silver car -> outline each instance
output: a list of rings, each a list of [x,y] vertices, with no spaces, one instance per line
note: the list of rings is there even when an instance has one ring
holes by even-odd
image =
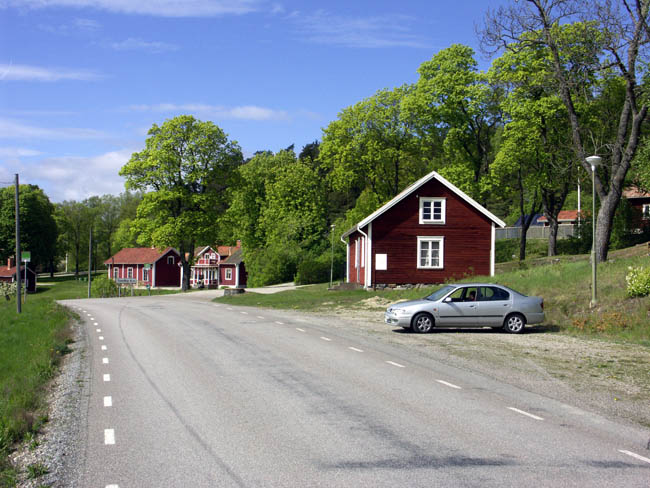
[[[430,332],[435,327],[484,327],[501,328],[510,333],[521,333],[526,324],[536,324],[544,321],[543,301],[542,297],[529,297],[505,286],[487,283],[470,283],[468,284],[452,284],[444,286],[432,294],[422,299],[397,303],[387,309],[385,315],[385,323],[411,329],[415,332],[422,333]]]

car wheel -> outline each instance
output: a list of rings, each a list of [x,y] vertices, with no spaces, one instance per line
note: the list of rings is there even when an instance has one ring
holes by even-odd
[[[412,320],[411,328],[414,332],[419,333],[427,333],[432,331],[434,325],[433,320],[430,314],[424,313],[417,313]]]
[[[517,333],[521,333],[525,327],[526,321],[525,317],[523,315],[516,313],[507,316],[504,322],[503,328],[506,332],[515,334]]]

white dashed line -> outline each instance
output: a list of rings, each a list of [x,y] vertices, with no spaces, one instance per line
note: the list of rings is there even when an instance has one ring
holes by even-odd
[[[105,364],[109,364],[109,358],[105,357],[103,358],[102,359],[102,363]]]
[[[625,450],[617,450],[620,452],[627,455],[647,463],[650,463],[650,459],[642,456],[633,452]]]
[[[105,382],[109,382],[111,381],[110,374],[104,374],[103,377],[103,381]]]
[[[115,443],[115,436],[114,429],[105,429],[104,432],[104,441],[105,445],[114,445]]]
[[[354,351],[357,352],[361,353],[364,352],[363,350],[353,347],[350,346],[349,349]]]
[[[91,317],[91,314],[87,313],[87,316],[90,317]]]
[[[439,380],[438,378],[437,382],[449,387],[456,389],[462,389],[461,387],[445,381],[443,380]]]
[[[255,317],[259,318],[257,319],[263,319],[266,317],[260,316],[259,315]]]
[[[231,307],[227,307],[227,310],[231,311],[234,309]]]
[[[239,313],[246,315],[248,315],[248,312],[242,311]]]
[[[94,322],[93,325],[98,326],[99,325],[98,322]]]
[[[106,485],[106,487],[104,488],[118,488],[120,487],[116,484],[109,484],[111,485]]]
[[[319,338],[325,341],[332,341],[332,339],[322,336]]]
[[[507,407],[508,409],[521,414],[537,420],[543,421],[544,419],[540,417],[521,410],[513,407]]]
[[[301,328],[297,328],[295,329],[301,332],[305,332],[305,330]]]
[[[107,346],[106,345],[102,345],[101,348],[102,351],[106,351],[107,350]]]
[[[276,324],[280,325],[284,325],[284,323],[280,321],[275,321]]]
[[[392,361],[386,361],[386,363],[397,367],[403,368],[407,367],[403,365]]]
[[[112,407],[112,397],[110,396],[104,396],[103,401],[104,407]]]
[[[99,336],[98,338],[101,342],[102,340],[103,342],[104,338],[103,336]]]
[[[100,333],[102,331],[100,330],[102,329],[98,328],[97,327],[96,332]]]

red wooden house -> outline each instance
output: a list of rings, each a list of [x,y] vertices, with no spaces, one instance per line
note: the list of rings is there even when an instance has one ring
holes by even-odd
[[[0,282],[14,283],[17,279],[16,276],[17,268],[13,257],[8,259],[7,266],[0,266]],[[25,266],[21,264],[20,269],[22,283],[21,286],[26,287],[28,292],[36,292],[37,278],[36,273],[27,266],[27,274],[25,279]]]
[[[436,172],[432,172],[407,188],[390,201],[343,234],[342,238],[348,238],[347,253],[346,281],[359,284],[367,288],[392,284],[435,284],[469,275],[493,275],[495,260],[495,226],[505,227],[505,223]]]
[[[221,259],[220,254],[210,246],[204,246],[195,248],[194,257],[194,263],[191,267],[190,284],[191,287],[197,287],[201,286],[209,288],[215,288],[219,286],[219,266]]]
[[[124,248],[103,263],[108,267],[108,276],[114,280],[123,279],[129,279],[136,280],[136,284],[140,286],[163,287],[180,287],[181,270],[179,266],[180,256],[176,250],[170,247],[162,251],[155,248]]]
[[[222,261],[220,265],[220,284],[226,286],[241,288],[246,287],[247,281],[247,274],[244,263],[242,259],[242,250],[239,246],[234,253]]]
[[[629,223],[631,229],[640,230],[650,228],[650,193],[641,190],[637,187],[634,186],[624,189],[622,195],[634,210],[634,214],[633,221]]]

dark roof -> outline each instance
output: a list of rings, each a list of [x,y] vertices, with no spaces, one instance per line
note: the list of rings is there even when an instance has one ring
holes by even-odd
[[[237,248],[234,253],[222,262],[222,264],[228,264],[237,265],[241,263],[243,261],[242,250],[241,248]]]
[[[534,214],[533,219],[531,223],[531,226],[539,226],[543,225],[539,220],[542,216],[544,214]],[[522,225],[522,217],[519,217],[517,221],[514,225],[516,227],[521,227]],[[529,215],[524,216],[527,218],[528,216]]]
[[[125,248],[121,250],[113,256],[104,261],[104,264],[151,264],[155,262],[169,251],[172,250],[177,256],[178,254],[174,248],[169,247],[162,251],[156,248],[147,248]]]

